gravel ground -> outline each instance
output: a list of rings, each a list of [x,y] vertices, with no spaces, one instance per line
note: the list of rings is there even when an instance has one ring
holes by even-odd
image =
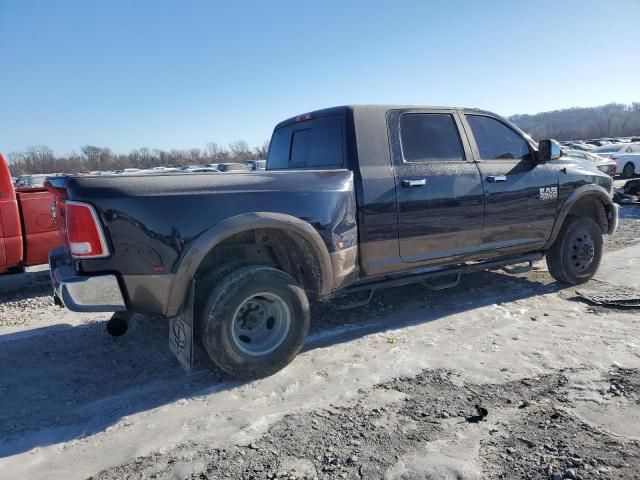
[[[605,251],[614,251],[640,242],[640,206],[622,206],[620,213],[621,217],[617,232],[612,236],[605,236]]]
[[[42,314],[47,314],[55,307],[51,294],[51,287],[48,270],[39,269],[21,274],[0,276],[0,327],[14,327],[33,321],[35,316]]]
[[[629,441],[583,422],[567,409],[571,404],[568,393],[574,387],[564,372],[495,385],[463,385],[453,371],[423,371],[415,377],[393,379],[361,394],[351,405],[287,416],[272,426],[266,434],[247,445],[238,445],[227,448],[212,448],[205,444],[190,443],[169,451],[138,458],[133,462],[105,470],[95,476],[95,480],[138,479],[173,479],[183,466],[181,478],[196,479],[271,479],[275,478],[298,479],[380,478],[393,479],[477,478],[498,479],[608,479],[635,478],[640,469],[640,441]],[[628,402],[637,403],[640,390],[640,370],[615,370],[610,373],[610,390],[602,398],[624,397]],[[480,436],[481,471],[472,460],[473,452],[458,445],[446,445],[460,434],[473,437]],[[376,407],[378,398],[396,400]],[[456,459],[454,468],[449,458]]]

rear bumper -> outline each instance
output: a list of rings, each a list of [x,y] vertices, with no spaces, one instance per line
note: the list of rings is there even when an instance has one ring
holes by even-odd
[[[105,312],[126,311],[126,306],[123,295],[115,275],[109,274],[105,275],[83,276],[76,273],[64,249],[60,248],[51,251],[49,257],[50,273],[54,294],[69,310],[77,312]]]

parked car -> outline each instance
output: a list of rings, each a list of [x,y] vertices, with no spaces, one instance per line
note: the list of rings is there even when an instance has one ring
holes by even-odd
[[[573,150],[588,151],[593,151],[596,147],[595,146],[590,144],[577,142],[574,142],[569,144],[570,148],[575,149]]]
[[[190,168],[186,171],[193,173],[199,173],[214,172],[218,172],[218,170],[219,169],[206,166],[195,166]]]
[[[62,241],[58,228],[54,221],[51,208],[53,196],[50,192],[41,187],[15,188],[14,187],[7,163],[0,153],[0,273],[14,273],[22,271],[23,267],[47,263],[50,250],[61,245]]]
[[[227,172],[236,171],[234,172],[243,171],[247,171],[248,169],[246,164],[242,163],[219,163],[218,166],[218,171],[223,172]]]
[[[247,169],[252,171],[257,170],[265,170],[266,168],[266,160],[250,160],[252,161],[245,162],[247,166]]]
[[[610,144],[611,142],[612,141],[599,139],[600,140],[592,140],[585,142],[588,144],[595,145],[593,146],[599,147]]]
[[[49,177],[60,175],[56,173],[52,173],[48,174],[39,174],[21,175],[17,177],[16,186],[19,188],[32,188],[43,187],[46,178]]]
[[[595,164],[598,169],[608,175],[612,176],[616,173],[617,165],[615,161],[610,159],[604,158],[592,153],[584,151],[580,151],[571,149],[563,149],[563,152],[567,155],[571,157],[587,160]]]
[[[640,143],[621,143],[603,146],[593,151],[595,153],[604,158],[609,158],[615,161],[617,165],[617,171],[622,173],[623,178],[631,178],[635,174],[640,172]]]
[[[557,141],[544,140],[537,144],[506,119],[482,110],[377,105],[336,107],[293,117],[278,124],[273,132],[265,171],[220,175],[207,174],[112,177],[69,177],[50,180],[50,189],[57,194],[57,208],[66,220],[66,246],[52,252],[50,260],[55,299],[75,311],[116,311],[107,327],[114,333],[122,333],[132,312],[144,312],[170,317],[170,348],[189,370],[194,334],[217,367],[236,377],[253,378],[269,375],[288,365],[302,347],[309,328],[309,300],[331,300],[337,296],[427,280],[454,285],[462,273],[546,258],[551,275],[560,282],[577,285],[588,281],[596,273],[602,256],[603,234],[615,232],[618,221],[618,206],[612,202],[613,179],[595,168],[585,168],[583,161],[562,155]]]

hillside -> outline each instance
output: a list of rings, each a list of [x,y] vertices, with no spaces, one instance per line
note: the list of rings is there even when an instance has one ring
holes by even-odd
[[[512,115],[509,119],[536,139],[553,138],[560,140],[567,140],[640,135],[640,101],[629,105],[613,103],[604,106],[582,108],[578,107],[567,109],[544,112],[532,115],[524,114]]]

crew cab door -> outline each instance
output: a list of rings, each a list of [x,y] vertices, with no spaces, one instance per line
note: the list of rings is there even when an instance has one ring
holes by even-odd
[[[482,176],[485,199],[485,210],[481,249],[507,248],[546,242],[550,236],[556,217],[558,190],[558,178],[556,169],[550,163],[538,164],[535,160],[535,152],[530,144],[521,134],[499,118],[479,113],[465,113],[463,117],[473,153]]]
[[[406,262],[415,262],[436,259],[450,258],[476,251],[481,241],[484,208],[482,184],[478,168],[474,162],[456,110],[421,110],[391,110],[388,118],[397,201],[398,229],[400,257]]]

